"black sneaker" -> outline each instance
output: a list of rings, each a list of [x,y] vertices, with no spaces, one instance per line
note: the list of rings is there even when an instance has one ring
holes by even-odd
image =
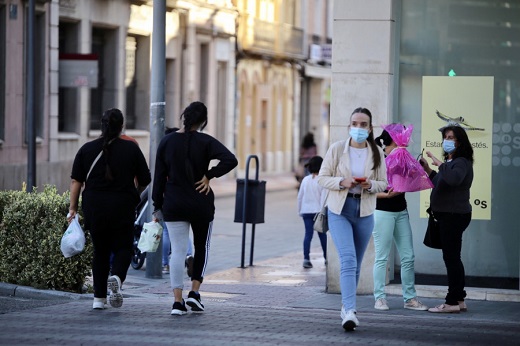
[[[172,305],[171,315],[185,315],[187,312],[187,308],[186,308],[184,300],[183,299],[181,304],[181,302],[174,302],[173,307]]]
[[[204,306],[201,302],[200,294],[193,291],[190,291],[188,295],[188,300],[187,298],[186,304],[192,308],[192,311],[204,311]]]

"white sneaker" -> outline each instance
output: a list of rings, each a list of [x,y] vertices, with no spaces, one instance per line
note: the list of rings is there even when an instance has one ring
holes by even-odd
[[[121,292],[121,282],[120,278],[116,275],[113,275],[108,278],[108,290],[111,292],[109,298],[109,302],[112,307],[118,308],[122,306],[123,302],[123,295]]]
[[[389,310],[389,308],[386,299],[382,298],[380,298],[375,301],[375,303],[374,308],[378,310]]]
[[[404,308],[407,309],[419,311],[424,311],[428,310],[428,306],[427,306],[422,303],[416,298],[411,298],[404,303]]]
[[[105,298],[96,298],[95,296],[93,303],[93,309],[98,310],[106,309],[105,308],[107,303],[107,299]]]
[[[356,316],[356,311],[352,309],[347,311],[345,311],[344,307],[342,307],[341,312],[342,323],[342,327],[347,331],[351,331],[355,330],[356,327],[359,326],[359,322]]]

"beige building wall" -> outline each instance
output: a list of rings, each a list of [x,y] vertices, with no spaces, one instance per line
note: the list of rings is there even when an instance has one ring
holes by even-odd
[[[91,129],[90,88],[82,87],[77,88],[75,109],[76,131],[68,132],[59,131],[59,23],[70,23],[77,26],[77,36],[73,37],[76,49],[73,53],[90,54],[92,49],[92,31],[94,27],[111,32],[105,39],[110,43],[106,53],[113,63],[106,70],[110,85],[105,91],[108,102],[103,108],[116,107],[126,113],[127,62],[128,36],[135,37],[139,49],[136,54],[137,73],[136,102],[136,129],[127,129],[125,133],[137,139],[145,157],[149,158],[149,99],[153,25],[153,10],[151,3],[135,2],[124,0],[81,0],[69,1],[51,0],[43,5],[37,4],[36,11],[45,21],[45,66],[36,72],[43,74],[45,87],[43,121],[43,136],[37,140],[37,151],[36,184],[41,187],[45,184],[56,185],[59,191],[65,191],[69,187],[72,162],[79,147],[100,135],[100,131]],[[189,102],[200,99],[201,81],[206,80],[209,125],[206,131],[217,137],[232,150],[234,141],[234,119],[235,19],[237,14],[230,1],[176,1],[175,8],[169,8],[166,14],[167,74],[166,98],[168,103],[165,122],[167,126],[180,126],[179,116]],[[23,9],[26,3],[21,0],[14,0],[9,3],[18,6],[18,18],[7,20],[6,35],[6,51],[6,81],[6,105],[5,138],[0,138],[0,189],[20,189],[23,181],[27,181],[27,147],[25,143],[25,86],[24,82],[25,60],[25,46]],[[203,42],[208,46],[207,70],[201,79],[200,46]],[[226,91],[215,95],[219,88]]]
[[[249,155],[258,155],[260,163],[260,171],[271,173],[288,172],[291,168],[292,154],[294,110],[295,104],[294,100],[296,92],[295,87],[296,73],[291,65],[276,65],[260,60],[244,59],[237,66],[238,92],[237,107],[238,111],[236,127],[237,135],[237,153],[239,164],[239,174],[244,173],[246,161]]]
[[[343,0],[334,2],[334,10],[332,80],[330,135],[332,143],[348,137],[348,128],[351,112],[358,107],[366,107],[373,113],[374,132],[379,134],[380,130],[379,125],[386,123],[392,119],[394,79],[394,62],[396,42],[395,20],[397,0],[388,1],[368,0],[361,2],[354,0]],[[371,241],[364,257],[358,288],[358,294],[371,294],[373,290],[373,279],[372,272],[374,257],[373,241]],[[328,246],[327,288],[328,292],[340,292],[339,281],[339,263],[337,253],[329,234],[328,239]]]
[[[237,174],[244,176],[247,158],[251,155],[258,156],[260,165],[259,172],[270,174],[287,173],[291,171],[297,158],[299,135],[301,93],[300,79],[302,70],[301,63],[304,57],[302,19],[301,7],[303,2],[297,1],[267,0],[235,0],[233,2],[240,13],[238,24],[238,50],[236,74],[237,84],[235,133],[239,165]],[[251,169],[257,168],[251,165]]]

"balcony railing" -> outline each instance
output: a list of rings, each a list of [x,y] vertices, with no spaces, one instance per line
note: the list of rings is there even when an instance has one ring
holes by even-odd
[[[261,54],[265,54],[280,57],[287,57],[301,59],[305,59],[304,44],[303,46],[304,36],[303,29],[298,28],[288,24],[282,23],[263,21],[247,15],[242,15],[239,21],[238,36],[239,44],[242,49]]]

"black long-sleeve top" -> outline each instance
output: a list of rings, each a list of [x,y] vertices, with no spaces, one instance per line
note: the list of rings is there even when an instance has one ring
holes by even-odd
[[[145,158],[137,144],[131,141],[120,138],[114,139],[109,148],[109,156],[103,154],[93,167],[87,181],[87,175],[95,159],[103,147],[103,138],[98,138],[83,145],[77,153],[72,167],[71,178],[79,182],[85,182],[85,187],[82,194],[83,198],[82,206],[85,215],[85,225],[89,230],[92,223],[96,224],[98,220],[102,221],[107,218],[129,218],[131,226],[135,210],[140,198],[134,182],[135,177],[139,185],[143,187],[148,185],[151,181],[151,175]],[[110,164],[113,179],[109,181],[105,178],[107,159]]]
[[[376,209],[381,211],[394,212],[399,212],[403,211],[407,208],[407,204],[404,192],[391,198],[377,198],[376,203]],[[384,191],[387,192],[388,190]]]
[[[235,156],[221,142],[209,135],[195,131],[189,133],[177,132],[168,134],[161,140],[157,151],[152,196],[155,210],[162,210],[164,221],[183,221],[200,220],[213,221],[215,209],[213,190],[207,194],[196,191],[195,182],[200,181],[204,175],[209,179],[223,176],[237,166],[238,162]],[[209,165],[212,160],[219,160],[218,164],[210,168]],[[189,170],[193,171],[193,178],[189,178]],[[191,165],[191,169],[187,169],[187,165]]]
[[[472,208],[470,202],[470,190],[474,176],[472,163],[465,158],[459,157],[448,162],[442,163],[439,167],[439,172],[432,171],[429,176],[434,186],[430,196],[430,206],[433,211],[465,214],[471,212]]]

